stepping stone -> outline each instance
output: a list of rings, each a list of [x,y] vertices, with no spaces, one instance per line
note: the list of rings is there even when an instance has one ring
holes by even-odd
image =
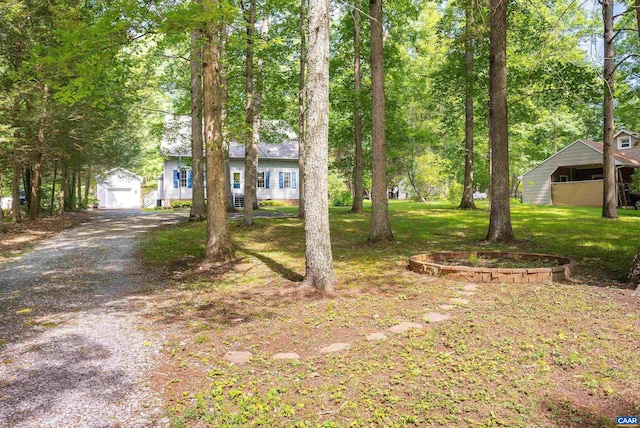
[[[451,298],[450,301],[451,303],[456,304],[462,305],[466,305],[470,302],[469,301],[468,299],[460,298]]]
[[[287,360],[296,359],[294,360],[300,359],[300,356],[296,353],[278,353],[274,355],[273,354],[272,359],[277,360]]]
[[[439,308],[443,310],[449,310],[455,308],[455,305],[447,304],[443,304],[439,305]]]
[[[443,321],[451,318],[451,316],[446,314],[442,314],[433,312],[430,312],[425,315],[423,319],[428,322],[430,322],[430,323]]]
[[[341,352],[342,351],[347,350],[351,347],[350,343],[335,343],[325,347],[321,348],[319,351],[324,354],[329,353]]]
[[[224,359],[235,364],[242,365],[248,362],[252,356],[252,352],[236,351],[230,351],[225,354]]]
[[[384,340],[388,337],[383,333],[379,332],[375,332],[367,335],[366,338],[369,341],[373,341]]]
[[[458,291],[458,295],[459,294],[463,296],[471,296],[476,294],[475,292],[465,291]]]
[[[390,327],[389,330],[390,331],[394,333],[400,333],[405,332],[411,329],[422,329],[423,325],[418,323],[404,322],[400,323],[400,324]]]
[[[474,291],[478,290],[478,286],[476,284],[470,283],[465,285],[464,285],[463,289],[465,290],[463,291]]]

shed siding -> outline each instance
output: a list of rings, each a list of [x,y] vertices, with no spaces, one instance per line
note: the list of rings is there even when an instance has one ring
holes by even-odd
[[[536,167],[523,175],[523,202],[529,204],[551,204],[551,176],[556,169],[560,166],[573,166],[597,164],[602,164],[602,154],[596,150],[580,141],[576,141],[561,151],[552,156]]]
[[[551,184],[553,205],[583,206],[602,207],[603,201],[603,180],[595,180],[591,181],[569,182]]]

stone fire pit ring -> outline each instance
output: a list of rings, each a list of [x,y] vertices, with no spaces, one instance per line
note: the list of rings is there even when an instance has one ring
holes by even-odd
[[[575,262],[570,258],[543,254],[500,252],[467,251],[469,252],[436,252],[416,255],[409,258],[409,270],[419,273],[450,279],[481,283],[546,283],[552,281],[563,281],[569,278],[572,270],[575,266]],[[513,259],[526,264],[526,260],[546,262],[553,265],[549,267],[513,268],[476,267],[460,265],[446,265],[446,259],[468,259],[472,257],[482,257],[492,259]]]

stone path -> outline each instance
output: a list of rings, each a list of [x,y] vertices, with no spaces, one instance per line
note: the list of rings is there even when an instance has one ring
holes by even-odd
[[[397,334],[405,333],[411,330],[421,330],[426,327],[420,323],[405,321],[392,326],[388,328],[389,332]],[[250,352],[230,351],[222,358],[231,363],[241,365],[247,363],[253,357]],[[353,344],[345,342],[337,342],[321,348],[317,350],[320,354],[330,354],[348,351]],[[429,324],[444,322],[453,318],[451,313],[427,312],[422,319]],[[460,297],[449,298],[449,304],[441,304],[437,307],[443,311],[452,311],[459,307],[470,303],[469,299]],[[478,285],[472,283],[468,283],[461,287],[457,287],[456,293],[460,296],[470,297],[476,294],[479,289]],[[274,360],[297,360],[301,359],[299,354],[292,352],[279,352],[270,357]],[[387,339],[387,335],[382,332],[372,332],[365,335],[366,341],[379,341]]]

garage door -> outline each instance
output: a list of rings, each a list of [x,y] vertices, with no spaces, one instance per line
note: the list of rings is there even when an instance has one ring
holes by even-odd
[[[135,195],[132,195],[131,188],[121,188],[119,189],[113,188],[106,190],[106,208],[116,209],[119,208],[130,208],[139,206],[139,203],[137,203],[133,200]]]

